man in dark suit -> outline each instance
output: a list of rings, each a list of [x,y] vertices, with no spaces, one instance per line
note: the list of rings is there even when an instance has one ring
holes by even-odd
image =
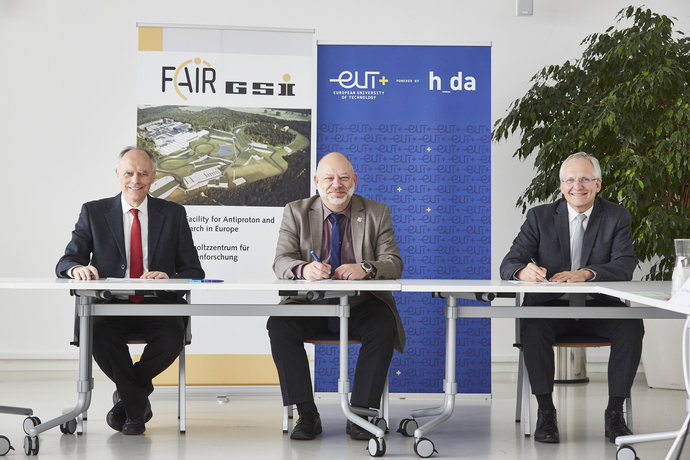
[[[637,261],[632,242],[631,219],[629,212],[621,206],[596,197],[601,188],[601,170],[597,159],[583,152],[572,154],[563,162],[560,172],[562,199],[530,209],[518,235],[500,267],[501,278],[537,282],[631,281]],[[522,319],[521,324],[522,347],[532,389],[539,404],[537,424],[534,437],[537,442],[559,443],[556,412],[552,399],[554,376],[554,359],[552,345],[559,335],[592,335],[607,338],[611,343],[608,371],[609,403],[605,411],[605,436],[613,443],[616,437],[631,434],[623,416],[623,402],[628,397],[640,360],[644,330],[641,319],[580,319]],[[620,299],[599,295],[580,299],[557,294],[525,294],[524,305],[564,305],[584,303],[588,306],[623,305]]]
[[[357,177],[348,158],[335,151],[321,158],[314,181],[320,195],[289,203],[284,210],[273,268],[279,279],[334,280],[391,279],[400,278],[403,267],[394,233],[389,209],[386,205],[354,195]],[[349,335],[363,341],[356,367],[351,400],[353,407],[378,408],[385,383],[394,348],[402,353],[405,342],[404,330],[391,292],[367,292],[350,299],[351,311],[348,327]],[[329,318],[307,317],[270,317],[267,324],[273,356],[279,376],[284,405],[297,404],[299,419],[291,434],[292,439],[311,440],[322,431],[320,416],[314,402],[309,366],[303,343],[305,338],[336,331],[333,322],[329,327]],[[346,430],[353,439],[365,440],[371,437],[369,432],[348,421]],[[282,300],[288,303],[308,303],[304,298],[293,297]]]
[[[155,163],[151,154],[143,149],[128,147],[121,152],[116,172],[122,192],[114,197],[85,203],[64,254],[56,265],[57,277],[81,280],[96,280],[100,278],[142,278],[151,279],[186,278],[202,279],[204,275],[192,237],[184,208],[177,204],[148,196],[148,192],[155,179]],[[121,400],[107,413],[106,422],[114,429],[128,435],[142,434],[145,430],[145,423],[153,416],[148,398],[153,390],[152,379],[168,367],[176,358],[184,345],[183,341],[186,319],[181,317],[135,317],[95,317],[93,324],[93,356],[102,370],[116,385]],[[133,333],[141,334],[147,343],[139,361],[133,365],[127,345],[127,338]],[[112,299],[113,303],[161,303],[158,298],[132,296],[128,298]],[[172,303],[183,300],[176,296],[162,300]]]

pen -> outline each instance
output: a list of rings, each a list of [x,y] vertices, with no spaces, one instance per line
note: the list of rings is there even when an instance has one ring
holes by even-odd
[[[530,261],[534,264],[538,266],[539,266],[539,265],[536,260],[535,258],[531,258]]]
[[[191,283],[220,283],[224,282],[224,280],[218,279],[192,279],[188,281]]]
[[[311,250],[310,253],[316,261],[321,263],[321,261],[319,257],[315,254],[314,250]]]

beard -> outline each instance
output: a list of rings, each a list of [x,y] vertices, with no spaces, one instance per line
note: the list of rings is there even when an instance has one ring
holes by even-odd
[[[327,202],[338,206],[347,203],[353,196],[355,187],[354,186],[347,190],[346,191],[346,196],[339,198],[330,198],[329,193],[343,190],[342,188],[338,189],[339,188],[332,187],[326,190],[319,186],[318,188],[319,194],[323,200],[327,201]]]

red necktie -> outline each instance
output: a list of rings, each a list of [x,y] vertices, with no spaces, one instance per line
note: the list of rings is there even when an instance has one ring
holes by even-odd
[[[133,214],[133,219],[131,228],[130,247],[130,278],[140,278],[143,273],[143,256],[142,251],[141,228],[137,209],[132,209],[129,211]],[[135,303],[140,303],[145,296],[133,295],[128,298]]]

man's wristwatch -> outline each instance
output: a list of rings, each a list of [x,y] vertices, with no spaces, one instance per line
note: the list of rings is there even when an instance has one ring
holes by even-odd
[[[362,268],[365,272],[365,276],[364,279],[369,279],[373,277],[375,275],[374,268],[371,264],[365,261],[360,264]]]

